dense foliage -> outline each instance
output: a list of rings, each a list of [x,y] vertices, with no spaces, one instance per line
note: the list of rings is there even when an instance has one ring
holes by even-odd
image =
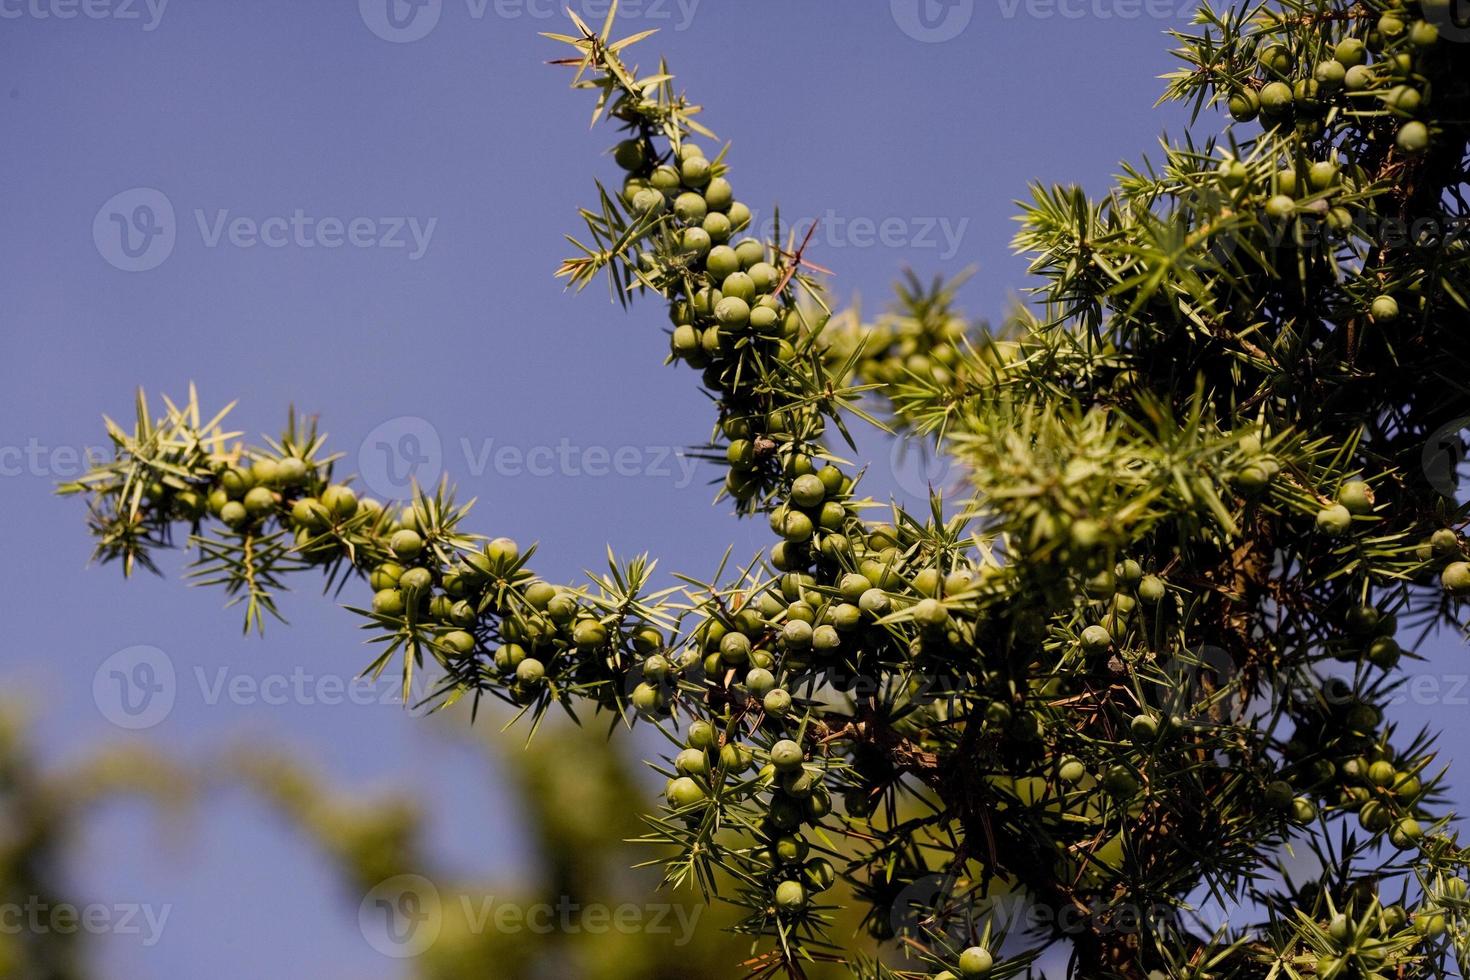
[[[1412,658],[1398,638],[1456,621],[1470,580],[1453,482],[1425,449],[1458,442],[1470,410],[1470,241],[1465,190],[1470,57],[1446,0],[1282,3],[1201,11],[1166,96],[1234,117],[1222,136],[1167,146],[1163,161],[1128,167],[1106,198],[1037,186],[1016,239],[1040,279],[1037,303],[990,330],[957,313],[951,286],[907,284],[894,312],[871,324],[832,314],[798,240],[746,238],[751,210],[734,196],[728,162],[664,68],[640,76],[608,24],[557,36],[600,118],[624,131],[612,155],[625,176],[583,213],[587,229],[560,273],[580,287],[604,275],[619,302],[655,294],[669,303],[671,359],[697,369],[719,412],[709,449],[729,466],[724,491],[742,514],[766,516],[779,540],[763,561],[656,592],[648,560],[617,561],[586,586],[553,585],[534,575],[531,549],[467,533],[450,488],[427,490],[402,507],[356,497],[309,425],[247,453],[192,397],[155,421],[141,399],[132,430],[110,425],[117,458],[67,489],[89,492],[99,555],[134,568],[184,524],[200,554],[197,576],[232,592],[258,627],[290,573],[316,566],[336,584],[362,574],[374,592],[359,614],[383,648],[368,670],[434,671],[440,703],[497,696],[539,721],[553,705],[653,722],[672,736],[665,805],[647,821],[671,882],[736,905],[753,943],[750,974],[802,976],[814,961],[844,961],[855,976],[1021,976],[1044,948],[1062,943],[1077,977],[1398,977],[1443,975],[1453,952],[1466,956],[1464,856],[1448,826],[1430,734],[1398,733],[1382,713]],[[915,515],[864,500],[845,450],[852,422],[886,424],[962,463],[974,494]],[[849,953],[824,894],[845,876],[886,952],[881,962]],[[1225,910],[1215,924],[1194,913],[1207,901]]]
[[[24,713],[12,701],[0,702],[0,806],[7,817],[0,835],[0,906],[4,920],[0,932],[0,975],[45,980],[82,980],[95,974],[88,967],[87,944],[92,935],[108,926],[128,940],[155,942],[167,926],[168,909],[124,903],[104,909],[101,923],[93,917],[100,904],[78,902],[71,889],[68,862],[93,817],[107,804],[127,798],[156,803],[160,811],[175,819],[191,799],[195,784],[183,767],[138,747],[108,747],[62,765],[43,767],[27,734]]]
[[[400,791],[367,795],[332,787],[299,758],[299,747],[262,745],[258,738],[195,758],[168,757],[138,746],[104,748],[65,765],[43,766],[21,710],[0,701],[0,803],[8,817],[0,842],[0,903],[6,919],[0,933],[0,975],[28,980],[80,980],[118,974],[117,952],[131,945],[149,959],[168,943],[188,913],[170,902],[101,904],[79,898],[75,861],[96,849],[92,836],[122,804],[143,800],[162,818],[158,840],[191,856],[208,842],[197,833],[202,801],[211,793],[246,790],[325,857],[339,886],[299,899],[322,901],[349,920],[368,900],[409,890],[438,914],[391,938],[377,917],[363,928],[364,938],[389,952],[415,951],[409,975],[430,980],[483,976],[548,977],[571,975],[588,980],[671,980],[715,974],[742,954],[741,939],[719,929],[720,921],[691,895],[678,905],[652,892],[658,874],[628,874],[641,849],[623,839],[639,833],[640,789],[626,752],[609,749],[598,731],[559,724],[553,736],[525,746],[480,727],[486,778],[498,778],[531,832],[528,867],[511,877],[473,878],[434,855],[429,825],[434,809]],[[618,928],[598,918],[605,909],[637,913]],[[581,756],[576,780],[562,779],[568,749]],[[99,945],[96,933],[113,930],[109,944]],[[453,733],[462,744],[471,734],[462,728]]]

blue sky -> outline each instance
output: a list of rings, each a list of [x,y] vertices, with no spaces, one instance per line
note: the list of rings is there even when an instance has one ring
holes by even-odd
[[[287,404],[318,413],[349,468],[391,484],[383,444],[446,473],[477,501],[474,529],[541,543],[536,566],[550,578],[572,579],[613,550],[658,556],[664,569],[707,574],[728,544],[747,556],[768,542],[763,522],[738,523],[710,502],[713,473],[674,454],[707,438],[712,417],[691,373],[663,367],[662,311],[652,302],[623,315],[600,287],[571,295],[551,277],[597,177],[612,178],[611,130],[588,131],[591,101],[544,61],[559,52],[537,32],[564,28],[550,0],[443,0],[388,16],[387,0],[231,3],[202,0],[0,0],[0,331],[12,339],[0,367],[0,492],[10,558],[0,569],[9,636],[0,649],[0,679],[30,709],[46,759],[60,764],[102,744],[138,739],[190,759],[241,739],[288,746],[345,787],[406,787],[432,805],[438,851],[471,872],[512,872],[519,864],[515,819],[471,750],[397,707],[324,694],[367,662],[351,618],[307,588],[283,604],[293,626],[246,638],[217,593],[183,588],[177,566],[125,586],[114,569],[88,569],[81,505],[51,496],[52,483],[75,474],[75,455],[104,441],[99,414],[127,415],[135,387],[181,395],[192,380],[209,407],[240,399],[233,423],[251,436],[280,427]],[[1185,4],[1155,0],[783,0],[646,0],[629,8],[626,29],[662,28],[637,59],[647,68],[662,54],[730,151],[736,193],[759,212],[823,219],[810,257],[836,272],[834,295],[877,307],[904,266],[926,275],[978,269],[961,294],[971,313],[996,317],[1027,283],[1024,260],[1009,253],[1015,205],[1033,178],[1104,188],[1119,159],[1134,159],[1184,122],[1178,109],[1150,109],[1171,66],[1164,30],[1184,24]],[[172,915],[157,945],[113,934],[95,942],[109,977],[392,977],[398,967],[363,943],[352,908],[319,858],[242,794],[209,796],[189,834],[169,840],[138,806],[109,806],[81,841],[73,881],[85,901],[169,904]],[[168,716],[136,734],[112,724],[94,696],[94,678],[108,657],[139,644],[161,650],[178,684]],[[1457,639],[1429,649],[1437,703],[1400,711],[1465,731]],[[878,491],[912,502],[921,481],[880,438],[864,437]],[[312,694],[270,695],[297,671]],[[218,695],[220,681],[237,676],[244,695]]]

